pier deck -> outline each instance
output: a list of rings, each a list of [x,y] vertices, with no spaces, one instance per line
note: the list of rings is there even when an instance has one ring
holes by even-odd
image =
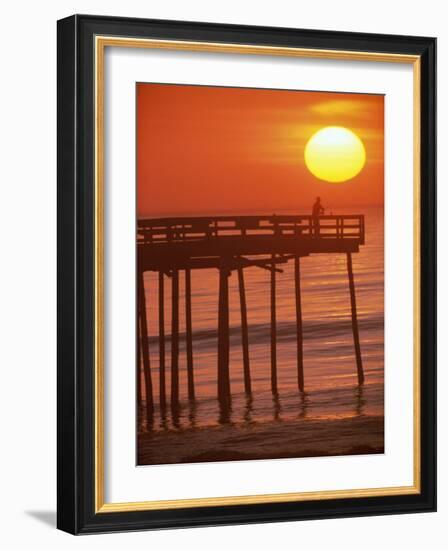
[[[364,242],[364,215],[319,216],[317,225],[312,216],[303,215],[291,216],[272,216],[217,217],[144,219],[138,222],[138,259],[139,271],[168,271],[175,269],[219,268],[225,260],[231,264],[246,263],[241,257],[248,256],[267,256],[271,263],[271,255],[299,257],[315,253],[356,253]]]

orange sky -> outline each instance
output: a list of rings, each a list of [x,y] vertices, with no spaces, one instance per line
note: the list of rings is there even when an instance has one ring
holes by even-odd
[[[324,206],[334,209],[383,203],[384,193],[384,96],[353,94],[155,84],[138,83],[137,88],[137,202],[138,217],[181,215],[215,215],[235,212],[246,213],[272,214],[286,209],[308,214],[316,196],[320,195]],[[366,165],[358,176],[345,183],[326,183],[315,178],[304,165],[304,146],[313,133],[325,126],[344,126],[355,132],[364,142],[367,158]]]

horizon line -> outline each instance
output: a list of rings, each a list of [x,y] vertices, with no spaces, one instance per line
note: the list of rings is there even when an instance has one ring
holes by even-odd
[[[298,212],[298,215],[304,215],[311,209],[307,208],[305,213],[302,209],[286,208],[270,209],[255,209],[234,209],[230,210],[226,209],[222,210],[199,210],[189,212],[172,210],[147,214],[137,214],[136,219],[172,217],[207,217],[231,215],[241,216],[254,214],[261,216],[270,216],[274,215],[278,212]],[[353,213],[356,213],[356,209],[365,208],[382,208],[384,211],[385,203],[378,203],[374,204],[370,203],[368,204],[361,204],[345,207],[338,206],[332,207],[326,207],[326,210],[336,211],[341,210],[353,210]]]

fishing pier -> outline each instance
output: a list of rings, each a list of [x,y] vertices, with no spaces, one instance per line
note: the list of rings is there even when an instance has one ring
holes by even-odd
[[[270,345],[271,387],[273,393],[277,394],[277,327],[276,290],[282,265],[290,261],[294,262],[294,295],[296,316],[297,366],[297,390],[303,392],[305,388],[302,323],[301,282],[301,258],[314,254],[345,254],[351,303],[351,317],[358,383],[362,386],[364,379],[357,316],[352,256],[365,241],[364,215],[336,215],[315,217],[306,215],[271,215],[258,216],[181,217],[139,220],[137,230],[137,261],[138,313],[137,334],[138,396],[142,401],[141,374],[142,367],[148,417],[153,414],[154,402],[150,356],[144,273],[150,271],[158,273],[158,296],[154,299],[158,309],[159,341],[159,396],[161,409],[165,407],[169,400],[171,407],[179,407],[179,277],[185,277],[185,330],[188,400],[195,400],[191,275],[193,270],[216,269],[219,280],[217,343],[218,349],[217,372],[217,397],[222,408],[230,406],[231,398],[230,373],[229,278],[233,271],[237,273],[241,319],[241,336],[245,393],[251,395],[251,372],[244,270],[253,266],[270,271]],[[171,285],[171,325],[170,350],[166,347],[165,324],[165,285],[168,281]],[[166,367],[170,368],[171,388],[166,388]]]

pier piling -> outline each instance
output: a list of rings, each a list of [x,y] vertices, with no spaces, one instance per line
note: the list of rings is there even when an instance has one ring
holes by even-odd
[[[143,401],[142,376],[141,361],[141,340],[140,333],[141,335],[140,324],[140,320],[138,315],[137,319],[136,344],[137,359],[136,372],[137,392],[138,406],[142,406]]]
[[[171,298],[172,304],[171,335],[171,407],[178,407],[179,403],[179,274],[178,270],[173,270],[172,275],[172,294]]]
[[[228,279],[231,273],[226,266],[222,265],[219,270],[219,301],[218,324],[218,398],[222,406],[229,406],[231,397],[230,388],[229,357],[230,351],[229,316],[229,296]]]
[[[193,363],[192,327],[192,315],[191,292],[191,269],[185,269],[185,304],[186,326],[186,346],[187,368],[188,390],[188,400],[195,400],[194,376]]]
[[[166,393],[165,370],[165,313],[164,308],[165,304],[164,293],[164,275],[163,271],[159,271],[158,276],[158,286],[159,294],[158,298],[159,304],[159,397],[160,407],[163,408],[166,406]]]
[[[244,276],[244,270],[240,265],[237,270],[238,274],[239,294],[240,300],[241,322],[241,331],[242,345],[243,361],[244,381],[245,393],[250,396],[251,393],[251,378],[249,356],[248,324],[247,317],[247,310],[245,289]]]
[[[358,384],[361,385],[364,383],[364,376],[360,346],[358,325],[357,316],[356,304],[355,289],[353,273],[352,260],[351,253],[347,253],[347,267],[349,279],[349,283],[351,304],[351,308],[352,326],[356,360],[358,380]]]
[[[138,275],[138,305],[140,321],[141,343],[141,349],[143,362],[145,386],[145,396],[147,416],[148,421],[150,420],[153,414],[153,395],[150,362],[148,338],[148,331],[146,305],[145,285],[143,273],[141,270]]]
[[[297,348],[297,376],[298,388],[302,393],[304,390],[304,380],[303,357],[303,337],[302,314],[301,298],[300,261],[300,257],[296,256],[295,259],[295,290],[296,312]]]
[[[270,284],[271,312],[271,389],[273,393],[277,393],[278,390],[277,385],[277,336],[276,315],[276,281],[275,258],[275,254],[272,255],[271,276]]]

